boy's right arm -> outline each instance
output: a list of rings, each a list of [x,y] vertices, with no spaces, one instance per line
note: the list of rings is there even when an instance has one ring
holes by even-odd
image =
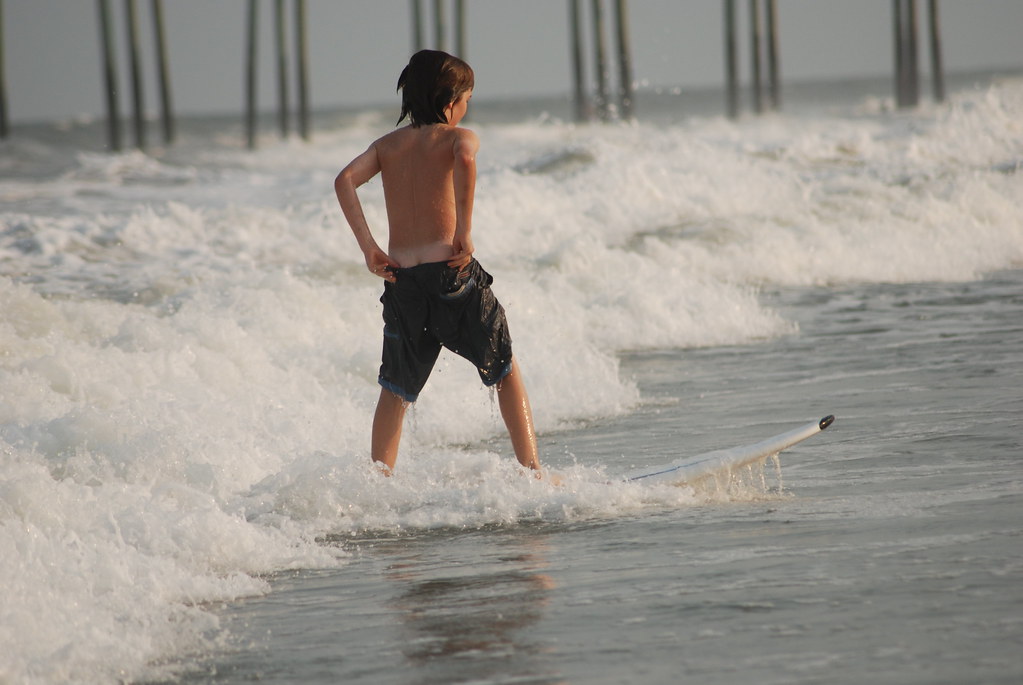
[[[368,181],[381,170],[375,143],[348,164],[337,176],[334,183],[335,192],[342,210],[364,255],[367,267],[373,274],[392,282],[396,281],[395,277],[388,267],[395,268],[399,267],[375,241],[363,211],[356,189]]]

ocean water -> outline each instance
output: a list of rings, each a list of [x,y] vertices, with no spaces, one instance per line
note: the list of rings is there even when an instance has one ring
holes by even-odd
[[[97,124],[31,129],[0,145],[0,682],[371,683],[1017,683],[1023,675],[1023,114],[1023,79],[1003,78],[957,88],[947,103],[893,112],[886,82],[872,95],[809,90],[783,113],[731,122],[708,108],[677,114],[678,97],[651,98],[639,123],[604,126],[566,124],[554,102],[547,116],[476,107],[471,125],[482,137],[473,242],[505,306],[540,434],[541,458],[564,479],[561,487],[521,476],[492,398],[466,363],[445,355],[408,419],[395,478],[379,478],[367,455],[380,346],[379,282],[369,275],[331,192],[336,171],[393,123],[392,111],[324,114],[312,144],[266,136],[252,154],[231,122],[190,121],[172,149],[106,155],[96,146]],[[839,418],[829,430],[763,464],[693,488],[621,483],[620,474],[688,454],[753,441],[832,412]],[[382,188],[374,181],[363,190],[367,218],[383,233]]]

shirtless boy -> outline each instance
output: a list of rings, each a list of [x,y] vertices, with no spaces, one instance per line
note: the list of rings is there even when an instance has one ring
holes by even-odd
[[[363,253],[368,270],[384,280],[384,347],[379,382],[382,387],[375,414],[372,433],[372,459],[390,473],[395,465],[406,406],[417,399],[443,345],[476,365],[484,385],[497,387],[500,408],[519,464],[539,472],[540,467],[529,401],[511,347],[504,311],[489,287],[493,279],[474,258],[471,236],[478,138],[472,131],[457,126],[465,115],[474,84],[473,70],[464,61],[440,51],[423,50],[414,55],[399,77],[398,88],[403,93],[400,123],[408,117],[410,124],[381,137],[343,169],[334,182],[340,206]],[[388,249],[384,251],[376,242],[365,217],[356,189],[380,172],[382,178],[389,229]]]

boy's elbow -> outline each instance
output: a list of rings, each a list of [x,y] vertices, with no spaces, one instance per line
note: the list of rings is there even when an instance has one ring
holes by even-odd
[[[455,163],[458,169],[463,172],[474,172],[476,163],[475,154],[469,153],[460,153],[455,155]]]
[[[336,177],[334,181],[335,194],[341,194],[342,191],[347,188],[353,188],[355,184],[354,183],[352,173],[349,167],[345,167]]]

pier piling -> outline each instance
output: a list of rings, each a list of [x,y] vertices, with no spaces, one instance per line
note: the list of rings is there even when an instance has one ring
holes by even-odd
[[[298,123],[300,136],[306,141],[310,140],[310,120],[308,73],[308,59],[306,17],[306,0],[295,0],[295,13],[296,53],[298,92]]]
[[[726,83],[726,108],[729,117],[733,119],[739,118],[739,96],[736,27],[735,0],[724,0],[724,32]]]
[[[940,33],[940,25],[938,0],[929,0],[928,4],[929,12],[929,31],[932,78],[932,89],[933,97],[936,102],[943,102],[945,98],[945,91]]]
[[[596,106],[597,114],[602,121],[609,121],[611,114],[611,107],[609,91],[609,71],[606,56],[606,47],[604,33],[604,24],[601,0],[592,0],[591,4],[593,32],[593,44],[597,84]]]
[[[615,6],[616,10],[616,25],[619,71],[620,117],[625,120],[631,120],[634,116],[634,94],[628,16],[627,0],[616,0]]]
[[[138,36],[137,5],[136,0],[124,0],[129,56],[129,66],[131,75],[133,114],[133,126],[135,146],[142,151],[146,148],[146,130],[144,94]]]
[[[571,57],[574,88],[575,117],[577,121],[586,121],[591,119],[593,113],[586,86],[586,73],[584,55],[582,22],[580,0],[569,0],[569,16],[571,36]]]
[[[117,94],[117,81],[115,57],[111,22],[109,0],[97,0],[101,38],[107,119],[108,147],[113,151],[121,151],[121,140],[120,117]]]
[[[916,107],[919,103],[919,76],[917,34],[917,16],[915,0],[893,0],[895,70],[896,74],[896,102],[898,107],[903,108]]]
[[[446,39],[446,22],[443,4],[443,0],[434,0],[434,49],[444,51]]]
[[[421,0],[410,0],[412,31],[412,54],[425,48],[424,27],[423,16],[421,4]]]
[[[247,55],[246,70],[246,125],[247,145],[249,149],[255,149],[257,133],[257,61],[258,53],[257,42],[258,20],[258,0],[249,0],[248,5],[247,28],[247,40],[246,51]]]
[[[152,0],[151,7],[153,20],[157,59],[157,70],[159,77],[162,131],[165,144],[171,144],[176,137],[172,103],[170,77],[164,26],[163,0]]]
[[[285,21],[284,0],[275,0],[275,39],[277,63],[277,74],[278,126],[281,137],[287,137],[290,129],[288,86],[288,56]]]
[[[9,126],[5,72],[4,55],[4,36],[3,7],[3,0],[0,0],[0,139],[6,139],[9,135]]]
[[[750,28],[750,46],[752,85],[752,99],[754,111],[758,114],[762,113],[764,109],[763,102],[763,96],[761,50],[763,29],[760,8],[760,0],[749,0]]]
[[[766,0],[767,34],[767,64],[769,84],[768,88],[770,109],[777,111],[781,107],[780,85],[779,43],[778,36],[777,7],[776,0]]]

